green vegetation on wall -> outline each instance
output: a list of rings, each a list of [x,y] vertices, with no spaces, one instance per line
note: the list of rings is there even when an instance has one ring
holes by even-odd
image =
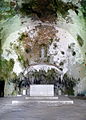
[[[29,51],[29,49],[24,49],[24,38],[28,35],[26,35],[23,33],[22,33],[17,41],[19,43],[17,44],[11,44],[12,51],[13,50],[14,50],[18,57],[18,61],[20,62],[22,68],[27,68],[25,67],[29,66],[29,62],[27,58],[26,60],[25,53],[25,52],[28,53]]]
[[[85,18],[86,20],[86,0],[81,0],[81,10],[83,14],[83,15]]]
[[[13,59],[7,60],[2,57],[1,56],[0,63],[0,80],[4,80],[4,81],[8,80],[12,77],[14,64],[14,60]]]
[[[81,79],[76,80],[78,79],[70,78],[66,73],[63,78],[65,86],[65,94],[72,95],[74,95],[74,89],[73,88],[77,85],[80,80]]]
[[[11,6],[9,2],[5,2],[4,0],[0,0],[0,20],[5,20],[11,18],[9,17],[13,17],[16,13],[16,12],[12,6]]]

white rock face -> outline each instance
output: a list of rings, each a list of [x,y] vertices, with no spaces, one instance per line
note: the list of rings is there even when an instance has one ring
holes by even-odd
[[[73,65],[77,63],[82,63],[83,61],[83,55],[81,55],[81,51],[77,42],[71,35],[72,34],[69,34],[66,30],[56,27],[55,28],[57,31],[58,29],[57,37],[51,45],[50,44],[48,55],[50,55],[50,57],[54,59],[51,61],[57,65],[57,66],[61,66],[61,67],[63,70],[63,74],[65,74],[69,69],[70,68],[71,70],[71,65]],[[60,65],[60,63],[63,63],[63,65]],[[74,51],[75,55],[73,55],[73,53]],[[59,38],[59,42],[58,40]]]

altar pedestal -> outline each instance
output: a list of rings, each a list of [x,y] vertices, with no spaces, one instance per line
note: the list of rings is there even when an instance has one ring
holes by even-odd
[[[30,96],[52,96],[53,98],[54,94],[54,85],[30,85]]]

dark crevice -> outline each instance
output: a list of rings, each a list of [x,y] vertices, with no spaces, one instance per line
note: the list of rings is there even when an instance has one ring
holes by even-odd
[[[4,97],[4,88],[5,82],[4,81],[0,81],[0,97]]]

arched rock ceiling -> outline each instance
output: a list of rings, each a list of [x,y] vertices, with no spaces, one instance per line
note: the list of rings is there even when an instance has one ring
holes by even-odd
[[[17,56],[13,48],[13,47],[10,46],[10,43],[17,44],[15,45],[19,46],[20,50],[22,50],[22,55],[26,58],[24,59],[28,59],[30,65],[31,64],[38,63],[42,61],[41,59],[40,58],[40,53],[41,45],[45,45],[47,48],[47,56],[50,60],[49,62],[52,64],[56,64],[58,67],[63,69],[63,73],[66,73],[68,70],[68,66],[70,66],[74,64],[82,64],[84,60],[82,53],[81,55],[81,50],[78,43],[72,36],[72,35],[65,30],[61,28],[59,28],[56,24],[52,23],[53,24],[47,23],[46,23],[39,21],[32,21],[29,17],[27,24],[25,24],[26,27],[21,26],[23,27],[20,30],[13,33],[9,36],[3,46],[4,52],[4,57],[8,58],[12,58],[11,57],[15,59],[15,61],[17,61]],[[26,35],[23,40],[23,44],[21,46],[19,43],[19,35],[20,37],[22,32]],[[15,66],[19,66],[18,65],[18,64],[19,63],[15,62]],[[11,55],[10,53],[8,57],[8,51],[11,51]],[[47,57],[44,61],[42,62],[47,62]],[[25,51],[29,49],[31,51],[27,52]],[[65,65],[60,65],[62,63]],[[16,67],[15,68],[14,72],[15,70],[16,72]],[[77,75],[79,74],[78,72]],[[12,53],[13,51],[13,55]]]

